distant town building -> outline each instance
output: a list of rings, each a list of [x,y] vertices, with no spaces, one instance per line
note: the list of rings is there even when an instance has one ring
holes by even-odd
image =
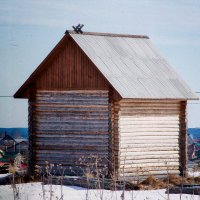
[[[4,150],[5,151],[7,151],[8,148],[16,144],[16,141],[9,135],[5,134],[4,138],[0,140],[0,148]]]
[[[14,145],[13,145],[7,149],[7,152],[14,153],[19,153],[23,155],[26,155],[28,152],[28,141],[22,141],[18,143]]]

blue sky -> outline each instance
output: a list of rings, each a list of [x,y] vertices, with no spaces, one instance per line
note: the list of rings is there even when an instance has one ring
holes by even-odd
[[[161,53],[195,92],[200,90],[200,26],[200,0],[108,0],[103,0],[99,1],[95,0],[31,0],[0,0],[0,92],[0,96],[11,96],[22,84],[62,37],[66,29],[71,29],[71,26],[82,22],[85,26],[83,30],[87,31],[102,32],[137,34],[141,34],[148,35]],[[27,100],[18,100],[6,97],[0,99],[0,127],[27,127]],[[189,127],[200,127],[200,101],[188,103],[188,117]]]

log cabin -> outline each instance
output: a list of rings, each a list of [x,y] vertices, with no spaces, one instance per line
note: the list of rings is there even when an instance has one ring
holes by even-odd
[[[187,100],[199,99],[183,80],[172,68],[150,41],[149,37],[141,35],[132,35],[86,32],[80,33],[72,31],[66,31],[65,35],[14,95],[14,98],[28,98],[29,156],[29,170],[33,170],[35,165],[44,165],[45,161],[54,164],[61,164],[67,169],[82,175],[79,169],[84,163],[79,162],[82,157],[94,162],[94,157],[98,157],[98,165],[105,168],[118,179],[124,178],[130,179],[136,176],[145,176],[154,175],[159,177],[167,175],[168,173],[181,174],[187,169],[187,149],[186,145],[187,139]]]

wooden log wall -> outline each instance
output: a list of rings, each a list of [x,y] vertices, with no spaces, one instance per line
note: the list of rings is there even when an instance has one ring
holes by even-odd
[[[181,111],[180,118],[179,118],[181,126],[180,127],[180,138],[179,142],[180,150],[180,169],[181,175],[186,175],[188,169],[187,166],[188,157],[188,153],[187,148],[188,150],[187,143],[187,103],[186,101],[182,101],[181,104]]]
[[[129,179],[141,176],[155,175],[159,177],[166,176],[168,173],[173,174],[180,174],[180,166],[185,165],[186,160],[180,160],[185,158],[186,143],[185,136],[186,132],[185,131],[185,111],[184,102],[176,101],[139,101],[123,100],[114,104],[115,114],[115,121],[118,120],[115,124],[115,131],[119,133],[114,135],[116,141],[118,141],[118,148],[115,143],[116,153],[118,149],[118,159],[116,165],[118,165],[118,177],[121,178],[125,177]]]
[[[33,111],[32,102],[30,99],[28,102],[28,138],[29,142],[28,153],[29,154],[28,157],[28,174],[34,174],[34,166],[35,166],[33,150],[33,134],[34,132],[33,127],[34,129],[33,124]]]
[[[37,91],[35,102],[32,102],[32,122],[31,127],[33,127],[31,147],[34,155],[32,162],[40,166],[45,164],[45,161],[56,165],[61,164],[67,168],[72,167],[72,170],[68,170],[68,174],[73,174],[72,171],[80,175],[85,169],[86,161],[87,159],[88,164],[94,162],[98,156],[98,167],[108,168],[109,140],[109,116],[108,91],[98,90],[99,91],[81,90],[73,90],[71,91]]]
[[[117,122],[119,122],[118,118],[119,120],[118,114],[119,110],[119,106],[118,101],[116,101],[112,100],[111,105],[111,134],[112,138],[111,142],[112,156],[112,167],[111,172],[113,177],[118,178],[119,176],[119,143],[119,123]]]

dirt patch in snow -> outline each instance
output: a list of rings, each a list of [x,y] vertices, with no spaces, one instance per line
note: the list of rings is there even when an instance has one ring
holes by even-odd
[[[180,176],[174,174],[170,174],[167,178],[163,179],[159,179],[154,176],[150,176],[143,181],[138,184],[133,185],[136,186],[133,188],[140,190],[147,190],[158,189],[162,189],[170,187],[184,185],[188,185],[199,184],[200,182],[200,177],[193,177],[195,178],[188,177],[188,178]]]

